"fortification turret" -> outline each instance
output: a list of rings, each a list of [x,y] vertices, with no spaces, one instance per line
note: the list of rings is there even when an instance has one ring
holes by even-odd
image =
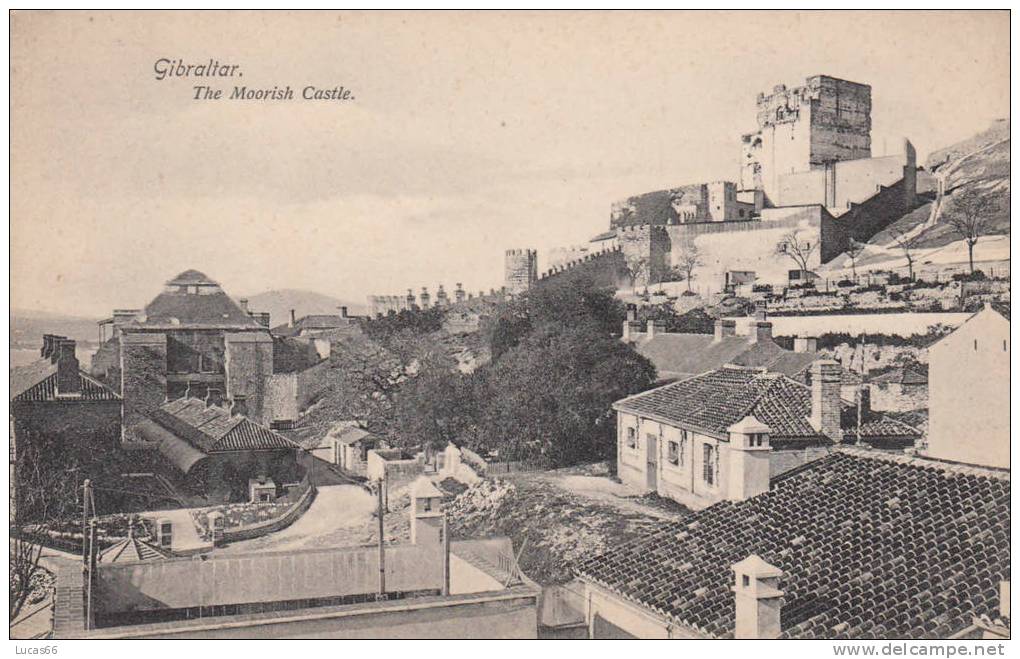
[[[537,258],[537,251],[532,249],[512,249],[505,252],[505,288],[512,293],[522,293],[530,289],[538,281]]]

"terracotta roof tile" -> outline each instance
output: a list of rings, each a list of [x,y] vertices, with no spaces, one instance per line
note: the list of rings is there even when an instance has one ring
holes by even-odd
[[[750,368],[726,367],[670,384],[621,400],[614,404],[615,410],[639,415],[722,436],[729,426],[751,414],[770,427],[774,445],[781,445],[784,441],[797,440],[828,441],[817,432],[809,422],[811,411],[811,392],[810,388],[783,375]],[[861,438],[875,438],[884,436],[912,438],[920,437],[920,432],[905,424],[876,413],[868,413],[861,428]],[[843,431],[857,433],[856,408],[844,402]]]
[[[783,638],[944,638],[968,626],[974,616],[995,615],[999,605],[998,584],[1010,575],[1010,486],[1008,473],[978,468],[965,469],[929,460],[845,448],[776,479],[769,492],[742,502],[721,502],[678,522],[664,525],[658,532],[581,562],[575,571],[581,577],[675,621],[720,637],[731,637],[735,621],[731,566],[755,553],[784,572],[780,585],[786,596],[781,616]]]
[[[17,375],[12,370],[11,383],[12,402],[34,402],[71,400],[78,401],[113,401],[120,400],[120,396],[102,383],[79,370],[79,377],[81,394],[62,396],[57,396],[57,366],[46,360],[41,361],[22,369]]]

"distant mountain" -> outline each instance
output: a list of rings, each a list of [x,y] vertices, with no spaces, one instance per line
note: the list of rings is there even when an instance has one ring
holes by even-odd
[[[256,312],[269,312],[271,316],[271,325],[275,326],[286,323],[292,308],[298,318],[312,314],[339,314],[339,306],[347,306],[349,315],[366,315],[368,311],[367,304],[341,300],[324,294],[311,291],[291,289],[278,289],[247,297],[249,309]]]
[[[87,318],[32,310],[12,309],[10,313],[11,328],[10,347],[32,348],[41,346],[43,333],[63,335],[82,343],[98,343],[99,336],[98,319]]]

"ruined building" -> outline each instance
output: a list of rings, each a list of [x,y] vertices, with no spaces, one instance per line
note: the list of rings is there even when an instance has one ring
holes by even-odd
[[[661,281],[688,253],[697,252],[700,263],[694,274],[699,286],[714,291],[724,287],[728,273],[751,273],[760,283],[784,283],[797,263],[781,254],[793,235],[800,251],[807,252],[807,270],[818,268],[845,251],[850,239],[866,240],[915,207],[916,179],[916,155],[912,144],[905,139],[898,154],[871,157],[871,87],[819,74],[806,80],[804,85],[790,89],[778,84],[771,94],[758,94],[756,131],[743,135],[739,182],[722,181],[695,184],[640,194],[612,204],[609,233],[600,234],[592,242],[614,240],[623,250],[636,286]]]

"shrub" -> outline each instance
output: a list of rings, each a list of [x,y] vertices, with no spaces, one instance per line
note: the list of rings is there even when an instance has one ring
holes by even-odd
[[[965,282],[968,281],[983,281],[988,279],[982,270],[976,270],[971,273],[958,273],[953,275],[952,278],[955,281]]]

